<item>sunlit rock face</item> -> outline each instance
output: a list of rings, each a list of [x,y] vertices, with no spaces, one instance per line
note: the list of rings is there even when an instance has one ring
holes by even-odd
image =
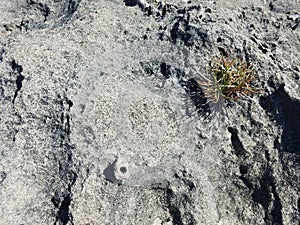
[[[71,0],[66,1],[44,0],[1,0],[0,5],[0,202],[0,224],[151,224],[155,225],[238,224],[299,224],[299,172],[300,136],[299,38],[300,7],[297,1],[239,1],[227,0],[211,1],[205,0],[185,1],[181,0],[167,1],[143,0],[132,1],[110,0]],[[259,89],[257,93],[234,101],[220,100],[212,102],[204,96],[205,86],[196,81],[213,81],[211,63],[223,57],[238,58],[251,65],[256,78],[253,85]]]

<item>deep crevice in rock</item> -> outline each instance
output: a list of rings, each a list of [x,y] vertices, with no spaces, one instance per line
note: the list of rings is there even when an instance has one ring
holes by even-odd
[[[189,196],[183,193],[179,194],[178,196],[174,194],[173,190],[171,188],[167,188],[163,191],[165,191],[166,207],[168,209],[169,213],[172,217],[173,223],[173,225],[182,225],[186,224],[191,225],[195,225],[196,223],[194,217],[191,212],[187,209],[187,206],[191,204],[191,201]],[[183,211],[180,210],[179,206],[183,207]]]
[[[239,169],[241,174],[241,176],[239,177],[242,181],[247,187],[250,190],[254,189],[253,188],[253,184],[252,184],[247,176],[248,175],[249,167],[246,165],[242,165],[244,164],[240,165]]]
[[[12,70],[16,73],[18,74],[22,73],[23,69],[22,66],[15,62],[17,61],[13,60],[12,59],[11,66]]]
[[[61,190],[55,190],[56,195],[52,197],[51,201],[57,210],[56,219],[55,224],[60,223],[64,225],[69,223],[73,224],[73,217],[70,208],[72,200],[72,188],[75,184],[78,176],[78,169],[76,166],[74,159],[74,146],[72,146],[70,137],[71,131],[71,121],[70,110],[73,105],[72,101],[66,97],[58,95],[58,96],[55,102],[56,108],[54,113],[52,111],[53,115],[51,127],[52,131],[55,135],[52,137],[55,139],[54,142],[60,144],[57,146],[59,149],[55,154],[55,160],[58,165],[58,172],[60,179],[67,185]]]
[[[273,175],[272,176],[272,171],[268,168],[267,168],[264,173],[259,182],[259,187],[255,188],[252,194],[252,197],[255,202],[257,202],[262,205],[265,211],[265,216],[264,221],[265,219],[266,224],[279,225],[283,224],[282,209],[282,205],[278,194],[276,190],[276,187]]]
[[[4,48],[3,47],[0,51],[0,63],[3,62],[3,56],[5,52]]]
[[[137,5],[138,4],[138,0],[124,0],[125,6],[128,6],[132,7]]]
[[[288,94],[284,89],[284,85],[281,85],[275,92],[268,96],[260,98],[260,105],[270,114],[271,118],[276,120],[277,124],[282,127],[283,131],[281,139],[280,149],[282,153],[286,152],[293,153],[300,155],[300,128],[299,130],[300,124],[300,101],[291,98]]]
[[[178,207],[174,206],[172,203],[171,199],[174,198],[174,194],[172,190],[170,188],[166,190],[165,190],[167,205],[167,209],[168,207],[169,212],[173,219],[173,225],[183,225],[183,223],[181,213]]]
[[[245,153],[245,149],[238,135],[238,130],[229,126],[228,130],[231,134],[231,140],[234,150],[235,155],[238,157],[241,163],[239,169],[241,174],[240,178],[247,187],[252,194],[251,195],[253,201],[259,203],[263,207],[265,212],[265,216],[264,220],[266,224],[279,225],[283,224],[282,209],[282,205],[278,194],[276,190],[275,179],[272,174],[273,174],[272,170],[269,165],[270,159],[269,151],[265,151],[265,159],[267,160],[267,164],[264,170],[262,177],[260,177],[258,183],[254,183],[255,179],[251,179],[249,172],[249,166],[245,163],[247,162],[247,158]]]
[[[73,220],[72,214],[70,214],[70,212],[71,196],[69,192],[68,194],[67,194],[63,196],[59,196],[59,194],[56,194],[53,198],[52,196],[51,201],[53,204],[58,210],[55,224],[59,223],[65,225],[69,222],[72,224],[73,224],[72,220]]]
[[[231,134],[231,142],[233,146],[235,155],[238,157],[241,157],[245,154],[245,150],[243,145],[238,136],[238,130],[232,127],[228,127],[228,130]]]
[[[71,202],[71,198],[69,194],[68,195],[64,197],[58,212],[58,220],[60,220],[61,221],[63,225],[65,225],[70,221],[72,221],[72,215],[70,215],[69,210],[69,209]]]
[[[21,65],[17,64],[15,60],[12,60],[11,65],[11,67],[13,71],[17,76],[16,81],[16,90],[12,101],[14,105],[14,103],[19,91],[22,89],[22,81],[23,81],[25,77],[22,74],[23,69]]]
[[[169,183],[167,186],[160,184],[153,186],[152,189],[163,193],[163,206],[167,209],[169,213],[172,218],[173,225],[181,225],[185,224],[190,225],[195,225],[196,221],[193,215],[190,210],[193,204],[191,196],[186,193],[190,193],[196,188],[193,182],[186,177],[191,177],[191,175],[187,174],[185,170],[180,173],[173,174],[176,181],[176,185],[179,185],[187,191],[183,192],[175,193]],[[166,219],[169,221],[169,218]]]

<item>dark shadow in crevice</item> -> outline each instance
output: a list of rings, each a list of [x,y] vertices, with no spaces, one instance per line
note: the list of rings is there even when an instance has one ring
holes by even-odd
[[[12,101],[14,105],[15,102],[16,97],[17,99],[18,93],[22,88],[22,81],[23,81],[25,77],[22,74],[23,69],[22,66],[15,62],[17,61],[13,60],[12,59],[11,66],[11,67],[13,71],[16,75],[17,76],[16,81],[16,87],[17,85],[16,89],[13,100]]]
[[[56,209],[57,207],[58,211],[56,215],[56,219],[55,224],[59,224],[66,225],[70,222],[70,224],[73,224],[73,217],[71,213],[70,212],[70,206],[72,201],[71,196],[71,194],[69,193],[61,195],[57,193],[51,199],[51,201],[55,207]]]
[[[137,5],[138,4],[138,0],[124,0],[125,6],[133,7]]]
[[[291,98],[288,94],[284,89],[284,85],[281,85],[275,92],[268,96],[260,98],[260,104],[269,114],[272,119],[276,120],[277,125],[279,125],[283,130],[281,139],[280,148],[281,153],[287,152],[296,154],[300,156],[300,101]]]
[[[1,49],[0,50],[0,63],[3,62],[3,56],[5,52],[4,48],[3,48]]]
[[[12,59],[11,66],[12,70],[16,73],[18,74],[22,73],[23,69],[22,66],[15,62],[17,61],[13,60]]]
[[[51,201],[57,210],[56,216],[56,220],[55,224],[63,224],[61,225],[73,224],[73,218],[72,213],[70,209],[72,202],[73,191],[72,189],[76,182],[78,178],[78,167],[74,158],[74,154],[75,148],[71,142],[71,119],[70,111],[74,103],[68,98],[64,95],[62,96],[58,94],[51,109],[50,114],[51,121],[49,124],[49,129],[52,134],[53,132],[53,141],[57,150],[54,155],[54,159],[57,163],[58,167],[58,175],[61,181],[63,181],[66,185],[58,190],[55,191],[55,196],[51,198]]]
[[[228,127],[228,130],[231,135],[231,141],[234,152],[234,154],[238,157],[240,162],[239,169],[241,175],[239,177],[243,183],[247,186],[249,190],[252,190],[253,189],[253,185],[248,175],[249,169],[249,165],[247,165],[247,160],[245,152],[246,152],[244,147],[238,135],[238,131],[237,129],[232,127]]]
[[[68,195],[64,197],[58,212],[58,220],[61,221],[62,224],[65,225],[70,221],[72,220],[71,217],[71,215],[69,211],[70,211],[69,208],[71,203],[71,199],[70,195]]]
[[[165,190],[167,205],[167,209],[168,207],[169,212],[173,219],[173,224],[176,225],[183,225],[183,223],[181,213],[178,207],[174,206],[172,203],[171,199],[174,198],[174,194],[172,190],[170,189],[166,189],[168,190]]]
[[[231,142],[233,146],[235,155],[239,158],[244,156],[245,154],[245,150],[243,145],[238,136],[238,131],[237,129],[232,127],[228,127],[228,130],[231,134]]]
[[[259,185],[253,183],[253,179],[249,179],[249,166],[245,163],[248,161],[246,155],[245,149],[238,135],[238,129],[231,127],[229,127],[228,130],[231,134],[231,140],[234,151],[234,153],[239,159],[241,163],[239,168],[240,170],[241,176],[239,177],[252,193],[251,197],[252,197],[253,201],[258,203],[264,208],[265,214],[264,220],[266,224],[278,224],[278,225],[283,223],[282,212],[282,205],[278,194],[276,190],[276,185],[275,180],[272,169],[268,166],[270,159],[269,153],[267,151],[265,152],[267,161],[267,165],[263,172],[263,176],[259,178]]]
[[[282,207],[282,205],[278,194],[276,190],[276,187],[275,180],[270,169],[271,168],[267,168],[264,173],[259,182],[259,187],[255,188],[251,196],[252,196],[253,201],[257,202],[264,207],[265,215],[264,221],[268,224],[280,225],[283,224]]]

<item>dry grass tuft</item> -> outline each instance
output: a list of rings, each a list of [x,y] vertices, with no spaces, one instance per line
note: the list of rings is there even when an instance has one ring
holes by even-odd
[[[211,68],[212,79],[207,79],[204,82],[197,79],[197,83],[203,88],[205,97],[210,101],[218,102],[222,96],[226,100],[230,100],[234,101],[244,97],[250,96],[254,93],[258,93],[258,89],[253,86],[253,82],[255,78],[252,68],[252,66],[241,60],[236,58],[234,59],[222,57],[222,58],[214,61]]]

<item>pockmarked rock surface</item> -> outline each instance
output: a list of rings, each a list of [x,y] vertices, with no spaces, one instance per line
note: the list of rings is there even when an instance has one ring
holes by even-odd
[[[107,224],[194,225],[198,224],[239,225],[249,224],[282,225],[298,225],[300,220],[300,167],[300,62],[300,3],[296,0],[254,0],[250,1],[218,0],[179,0],[167,1],[145,0],[62,0],[0,0],[0,225],[25,224]],[[249,98],[230,103],[209,104],[201,97],[202,89],[194,80],[209,78],[209,66],[211,61],[221,56],[238,57],[253,65],[253,70],[257,76],[256,85],[262,90]]]

